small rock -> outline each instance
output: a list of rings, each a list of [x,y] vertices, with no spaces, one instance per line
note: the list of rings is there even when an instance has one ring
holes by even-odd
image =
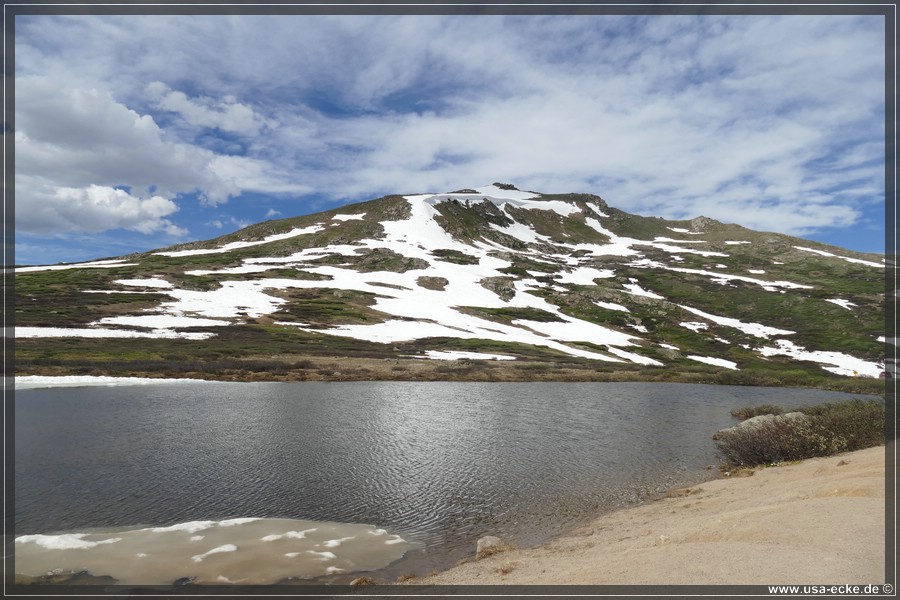
[[[841,459],[837,465],[838,466],[844,466],[848,464],[849,464],[850,461],[845,460]]]
[[[477,541],[476,556],[479,558],[486,556],[496,551],[496,550],[503,545],[501,539],[495,536],[486,536],[481,538]]]
[[[714,441],[720,439],[723,434],[727,435],[741,430],[754,429],[773,423],[789,421],[801,421],[810,418],[804,413],[796,411],[779,415],[768,414],[755,416],[745,420],[735,426],[723,429],[717,432],[713,437]]]

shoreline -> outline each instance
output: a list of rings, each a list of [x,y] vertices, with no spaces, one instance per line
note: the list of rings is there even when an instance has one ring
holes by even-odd
[[[607,512],[537,546],[508,549],[477,559],[474,544],[469,555],[455,566],[427,574],[404,572],[409,565],[405,556],[378,570],[319,577],[301,583],[298,588],[342,586],[359,577],[368,577],[379,585],[408,585],[445,590],[450,586],[513,585],[717,585],[868,584],[885,583],[885,445],[770,467],[760,467],[728,477],[713,478],[691,486],[671,489],[662,497]],[[87,585],[112,583],[102,577],[88,576]],[[300,583],[286,580],[279,584],[259,585],[261,590]],[[39,585],[51,582],[37,578],[29,582],[18,580],[18,585]],[[78,573],[74,579],[54,582],[77,586]]]
[[[788,382],[749,384],[718,381],[713,378],[677,378],[642,377],[634,372],[623,373],[621,377],[607,373],[593,373],[591,377],[579,376],[552,378],[472,378],[466,377],[448,378],[445,373],[434,373],[435,378],[423,373],[414,378],[390,377],[377,379],[348,377],[339,373],[324,378],[258,377],[245,374],[227,376],[211,377],[207,374],[186,374],[180,377],[165,373],[148,372],[123,375],[88,375],[64,373],[41,374],[31,373],[6,377],[5,389],[22,390],[73,387],[192,383],[348,383],[389,382],[434,383],[458,382],[475,383],[660,383],[796,389],[809,389],[839,393],[883,396],[886,392],[885,381],[892,382],[894,380],[880,380],[858,379],[865,382],[861,386],[821,385],[799,385]]]
[[[398,584],[424,586],[497,585],[735,585],[818,583],[885,583],[885,446],[876,447],[772,467],[757,467],[748,475],[713,479],[691,487],[670,490],[664,498],[601,515],[589,523],[544,544],[529,548],[513,548],[476,560],[474,546],[469,560],[444,571],[406,580]]]

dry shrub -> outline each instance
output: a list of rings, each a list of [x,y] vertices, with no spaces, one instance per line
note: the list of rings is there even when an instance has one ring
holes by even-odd
[[[826,430],[844,441],[847,452],[880,445],[885,443],[885,409],[883,401],[854,399],[846,402],[822,404],[798,410],[818,420]]]
[[[882,401],[857,399],[845,402],[823,404],[796,409],[810,417],[805,419],[777,419],[751,427],[740,427],[718,432],[716,446],[725,467],[730,468],[772,464],[840,453],[884,444],[884,405]]]

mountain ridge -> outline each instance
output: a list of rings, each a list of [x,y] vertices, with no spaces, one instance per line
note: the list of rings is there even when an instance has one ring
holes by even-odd
[[[780,238],[795,240],[807,245],[827,251],[839,251],[857,258],[873,260],[883,258],[882,254],[857,251],[830,244],[795,237],[773,232],[763,232],[750,229],[735,223],[726,223],[701,215],[689,219],[669,220],[656,216],[639,216],[610,206],[602,197],[591,194],[573,193],[546,195],[534,191],[525,192],[543,197],[554,196],[573,196],[590,198],[602,208],[613,211],[612,218],[626,218],[647,219],[681,226],[685,229],[699,234],[710,227],[740,230]],[[205,240],[197,240],[181,243],[151,251],[156,252],[163,250],[188,249],[218,242],[226,243],[246,239],[249,232],[264,231],[266,227],[300,221],[304,221],[317,217],[334,213],[339,214],[350,208],[356,208],[390,199],[397,199],[409,196],[461,196],[465,194],[481,196],[474,188],[463,188],[455,191],[437,194],[417,193],[392,194],[369,200],[347,204],[316,213],[263,221],[239,229],[233,232]],[[490,184],[499,188],[519,191],[513,184],[496,183]],[[125,258],[144,255],[148,252],[134,252],[121,256]],[[267,234],[275,233],[274,229]],[[261,239],[259,236],[251,239]]]
[[[222,236],[109,259],[102,265],[17,269],[17,361],[28,372],[67,371],[76,367],[106,374],[130,369],[109,367],[88,341],[128,337],[146,349],[142,357],[170,373],[154,339],[191,349],[199,359],[197,372],[207,377],[228,376],[224,358],[198,346],[209,340],[266,336],[280,339],[277,363],[353,358],[403,362],[395,370],[369,369],[368,379],[397,379],[412,375],[403,365],[439,358],[448,379],[460,377],[451,371],[470,367],[477,377],[543,378],[580,378],[611,377],[619,366],[636,378],[692,376],[755,383],[771,380],[839,386],[833,376],[879,377],[884,371],[884,257],[718,222],[703,216],[677,221],[628,214],[592,194],[540,194],[497,183],[440,194],[394,194],[313,214],[262,222]],[[228,360],[271,361],[274,354],[237,342]],[[286,368],[285,377],[339,379],[316,366]],[[79,345],[97,360],[84,361],[62,350],[60,340]]]

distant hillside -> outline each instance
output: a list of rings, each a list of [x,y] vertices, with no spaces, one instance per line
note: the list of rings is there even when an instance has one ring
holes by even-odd
[[[630,215],[589,194],[541,194],[497,184],[441,194],[393,195],[313,215],[264,222],[216,239],[90,263],[16,269],[16,365],[19,374],[177,375],[227,379],[631,379],[854,387],[884,371],[884,260],[880,255],[863,254],[774,233],[759,232],[701,217],[684,222]]]

